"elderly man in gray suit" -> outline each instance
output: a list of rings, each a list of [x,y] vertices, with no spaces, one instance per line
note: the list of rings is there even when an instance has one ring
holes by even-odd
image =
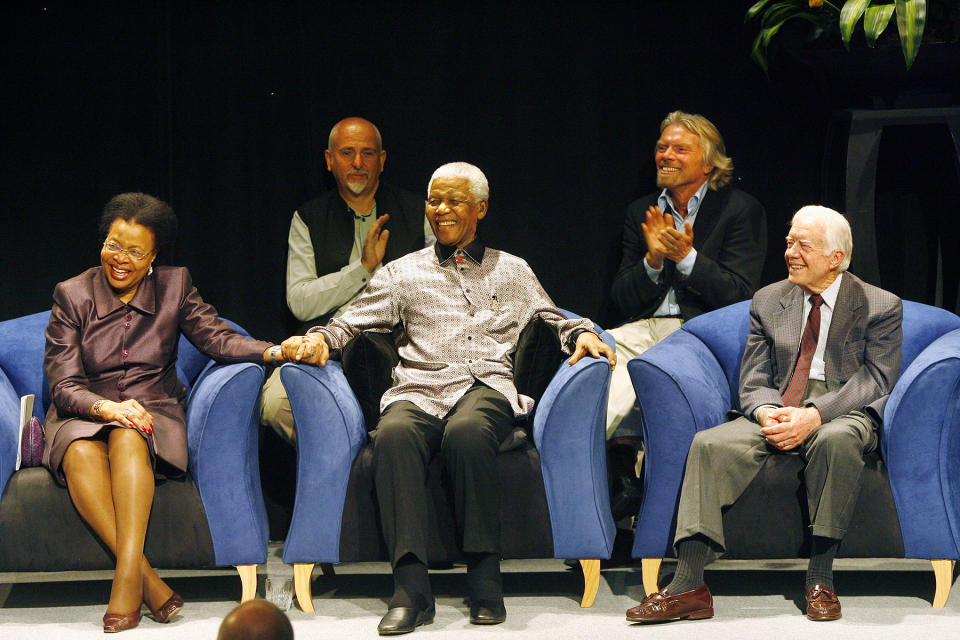
[[[669,585],[626,613],[630,622],[652,622],[713,617],[712,597],[704,581],[704,566],[725,547],[721,509],[734,503],[771,455],[800,455],[806,464],[804,474],[813,538],[813,544],[805,582],[807,617],[813,620],[835,620],[841,616],[841,607],[833,586],[832,565],[835,552],[847,529],[860,489],[864,455],[875,450],[883,408],[898,375],[901,362],[901,301],[896,296],[846,273],[853,247],[850,227],[844,216],[823,206],[806,206],[795,213],[786,242],[787,279],[760,289],[753,298],[750,313],[750,332],[741,364],[740,401],[743,413],[731,421],[696,434],[688,454],[678,511],[675,544],[678,560],[675,576]]]

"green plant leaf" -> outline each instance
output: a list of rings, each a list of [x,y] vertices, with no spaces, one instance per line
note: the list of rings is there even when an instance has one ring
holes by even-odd
[[[896,12],[898,29],[907,69],[909,70],[914,62],[922,39],[926,17],[926,0],[896,0]]]
[[[761,21],[761,27],[766,28],[781,24],[794,15],[799,13],[803,13],[805,9],[799,7],[794,3],[790,2],[780,1],[769,6]]]
[[[764,6],[768,4],[772,0],[760,0],[750,7],[747,12],[745,18],[745,22],[746,22],[752,19],[762,10]]]
[[[868,46],[875,47],[878,36],[886,29],[895,9],[895,5],[891,4],[884,4],[867,7],[864,14],[864,29]]]
[[[760,32],[755,39],[751,51],[751,56],[756,63],[761,67],[765,74],[768,74],[768,65],[765,54],[765,47],[762,42],[762,32]]]
[[[807,12],[789,14],[777,23],[760,30],[754,41],[751,51],[751,56],[762,69],[768,74],[768,63],[766,59],[766,50],[770,42],[773,37],[785,23],[792,19],[797,18],[805,20],[815,24],[819,21],[814,14]]]
[[[867,7],[871,4],[871,0],[847,0],[842,7],[839,18],[839,24],[841,33],[841,37],[845,45],[848,49],[854,28]]]

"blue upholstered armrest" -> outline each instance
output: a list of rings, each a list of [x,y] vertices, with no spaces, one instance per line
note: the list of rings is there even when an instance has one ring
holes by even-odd
[[[323,367],[288,363],[281,367],[281,378],[290,400],[297,430],[298,477],[294,510],[283,554],[284,563],[338,562],[343,509],[351,466],[355,457],[366,441],[367,435],[360,406],[345,377],[340,362],[330,361]]]
[[[606,359],[598,359],[587,356],[572,366],[563,361],[541,399],[534,418],[533,432],[534,442],[540,454],[542,472],[551,522],[555,556],[559,558],[610,558],[616,531],[610,509],[606,475],[605,440],[605,413],[610,380],[610,367]],[[612,347],[612,337],[603,332],[607,342]]]
[[[258,404],[260,388],[264,380],[263,367],[252,363],[208,366],[197,379],[191,391],[187,407],[187,429],[189,470],[199,490],[206,514],[215,553],[216,563],[221,566],[262,563],[266,561],[268,538],[267,518],[260,485],[258,450]]]
[[[541,468],[552,529],[555,558],[609,558],[612,552],[615,528],[610,509],[607,482],[605,444],[605,416],[610,379],[609,363],[604,359],[597,359],[587,356],[571,367],[564,360],[537,405],[533,427],[533,438],[541,459]],[[612,336],[594,322],[594,329],[607,345],[615,351],[615,342]],[[578,319],[579,315],[561,308],[561,312],[568,318]]]
[[[695,433],[722,423],[729,408],[733,405],[728,382],[716,358],[704,343],[690,332],[681,329],[631,361],[627,365],[644,417],[644,493],[638,517],[633,550],[633,557],[664,557],[673,555],[672,538],[675,526],[675,516],[687,453]]]
[[[19,398],[7,376],[0,369],[0,496],[14,471],[17,455],[20,403]]]
[[[906,557],[932,559],[960,559],[960,328],[945,334],[926,347],[906,369],[898,381],[885,407],[881,443],[900,522]]]

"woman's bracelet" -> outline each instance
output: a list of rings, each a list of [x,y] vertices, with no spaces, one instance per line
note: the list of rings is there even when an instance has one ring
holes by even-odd
[[[98,399],[93,405],[91,411],[97,418],[102,420],[103,418],[101,414],[101,406],[108,401],[104,399]]]
[[[283,363],[282,354],[282,347],[277,345],[270,348],[269,351],[271,363],[276,366]],[[280,359],[277,357],[280,356]]]

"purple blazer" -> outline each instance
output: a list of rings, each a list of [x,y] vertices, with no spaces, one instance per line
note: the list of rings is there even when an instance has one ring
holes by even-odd
[[[204,354],[219,362],[262,362],[262,353],[273,344],[242,336],[218,316],[216,310],[199,296],[186,267],[157,266],[140,284],[132,301],[123,304],[110,287],[100,267],[92,268],[56,286],[52,311],[47,331],[44,364],[52,400],[44,424],[45,442],[43,462],[63,483],[60,467],[64,453],[72,441],[96,435],[105,425],[89,416],[94,402],[102,398],[114,401],[137,399],[154,417],[154,435],[143,434],[153,455],[181,472],[187,469],[187,448],[184,403],[187,391],[176,374],[177,344],[181,333]]]

